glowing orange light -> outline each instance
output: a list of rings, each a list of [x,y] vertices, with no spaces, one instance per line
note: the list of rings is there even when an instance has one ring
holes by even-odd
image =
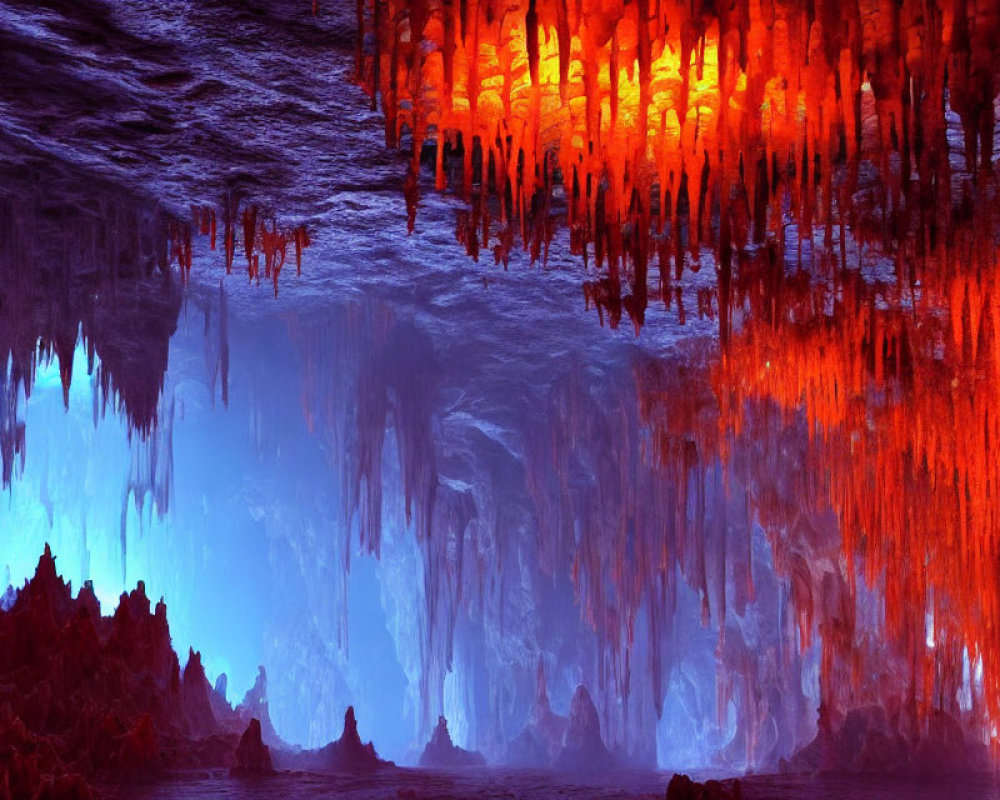
[[[647,268],[658,257],[662,290],[672,271],[678,278],[701,244],[714,245],[725,266],[729,249],[769,235],[783,245],[786,214],[800,225],[800,240],[823,225],[827,247],[851,210],[862,157],[878,170],[893,208],[923,213],[904,190],[911,175],[932,176],[943,208],[950,205],[944,91],[965,127],[970,168],[992,161],[993,100],[1000,77],[1000,17],[990,0],[937,3],[931,11],[922,0],[901,3],[820,2],[808,16],[800,3],[743,0],[728,4],[522,0],[360,0],[357,77],[383,105],[387,142],[395,147],[405,130],[413,140],[407,195],[411,229],[417,199],[415,177],[425,143],[435,143],[437,188],[446,188],[446,154],[462,153],[461,190],[466,198],[481,197],[478,210],[459,220],[458,236],[475,258],[495,234],[494,260],[505,263],[516,234],[535,259],[547,250],[554,190],[560,185],[573,250],[593,259],[606,276],[588,287],[587,296],[615,322],[624,307],[639,326],[646,303]],[[497,233],[491,233],[486,197],[495,197]]]
[[[938,708],[960,716],[958,690],[968,679],[968,662],[982,670],[981,684],[970,688],[986,714],[977,720],[992,732],[1000,717],[1000,457],[1000,259],[991,238],[961,233],[953,245],[939,247],[925,265],[917,292],[893,284],[870,287],[855,273],[844,273],[831,285],[781,277],[781,266],[743,285],[738,303],[754,310],[750,323],[733,339],[715,373],[723,441],[755,427],[750,402],[775,402],[790,419],[804,412],[809,433],[808,468],[813,479],[803,486],[802,507],[834,509],[843,539],[844,573],[853,597],[857,574],[882,597],[883,631],[903,658],[893,691],[920,717]],[[829,609],[801,608],[800,625],[804,642],[818,623],[825,639],[821,680],[825,703],[840,710],[885,700],[886,687],[872,677],[887,666],[865,662],[852,613],[837,612],[841,627],[835,633]],[[757,508],[758,515],[778,533],[787,525],[773,509]]]

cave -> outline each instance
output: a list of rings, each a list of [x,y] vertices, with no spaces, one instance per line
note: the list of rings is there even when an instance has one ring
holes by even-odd
[[[0,800],[184,800],[197,797],[575,798],[961,800],[997,795],[1000,786],[1000,426],[1000,2],[983,0],[0,0]]]

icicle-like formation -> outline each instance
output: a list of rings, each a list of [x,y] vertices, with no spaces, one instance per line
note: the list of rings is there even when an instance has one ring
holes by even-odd
[[[894,266],[906,280],[865,280],[864,274],[888,268],[883,256],[864,262],[864,273],[831,266],[825,279],[790,270],[772,246],[742,260],[729,292],[699,297],[699,312],[733,320],[723,344],[691,341],[680,359],[641,361],[632,386],[614,382],[600,369],[580,366],[555,382],[546,405],[520,423],[516,459],[523,459],[524,493],[509,479],[494,496],[489,484],[510,469],[496,456],[451,454],[435,390],[411,365],[433,362],[433,349],[410,329],[378,311],[354,312],[326,338],[336,351],[323,354],[307,336],[305,407],[311,423],[340,437],[333,452],[345,455],[345,511],[360,510],[362,546],[378,553],[386,524],[412,527],[424,555],[419,676],[426,714],[437,715],[446,674],[467,669],[475,618],[494,647],[478,674],[511,668],[507,630],[527,641],[533,667],[540,653],[562,670],[584,670],[609,744],[642,758],[689,653],[674,643],[696,635],[699,620],[714,634],[719,727],[730,713],[735,731],[719,743],[726,763],[771,767],[812,738],[818,702],[828,726],[864,705],[879,705],[911,746],[922,740],[931,712],[944,712],[978,734],[996,720],[995,568],[997,407],[997,246],[991,224],[961,225],[920,257],[901,257]],[[480,744],[521,730],[501,685],[473,721]],[[569,580],[593,644],[565,621],[554,627],[558,581]],[[575,641],[574,655],[547,653],[550,639]],[[811,659],[817,654],[818,696],[808,693]],[[984,678],[969,681],[967,663]]]
[[[421,598],[425,605],[417,615],[420,638],[419,715],[426,735],[443,709],[443,683],[452,663],[456,623],[476,576],[466,567],[466,548],[475,541],[475,507],[469,491],[441,483],[438,471],[438,450],[432,433],[439,402],[432,344],[412,326],[396,320],[383,306],[352,308],[342,320],[315,328],[293,329],[293,337],[304,350],[305,374],[303,405],[309,427],[329,440],[335,475],[341,482],[346,530],[357,530],[362,551],[380,556],[384,533],[390,525],[412,530],[423,553]],[[342,568],[349,570],[354,539],[348,534],[342,541]],[[341,643],[346,642],[346,601],[340,627]],[[397,455],[398,465],[383,463],[386,452]]]
[[[856,272],[838,272],[831,282],[810,282],[765,259],[745,267],[737,302],[751,314],[715,371],[724,428],[731,435],[760,432],[746,412],[757,401],[773,402],[787,416],[805,415],[810,438],[801,501],[803,508],[833,508],[839,519],[850,604],[858,594],[858,579],[880,595],[882,632],[899,656],[895,669],[886,669],[884,648],[871,649],[849,612],[834,620],[815,598],[798,598],[802,640],[818,627],[824,645],[820,687],[829,714],[895,698],[916,728],[936,709],[960,717],[971,710],[971,720],[991,733],[1000,719],[1000,642],[998,638],[997,552],[1000,547],[1000,462],[995,456],[1000,443],[1000,257],[991,225],[962,228],[947,247],[940,243],[921,263],[904,265],[923,278],[917,285],[868,284]],[[982,683],[969,688],[966,663],[982,669]],[[780,511],[766,505],[756,510],[766,527]],[[960,697],[971,688],[974,708],[960,707]]]
[[[279,277],[289,253],[289,245],[295,245],[296,274],[301,276],[302,252],[311,242],[305,225],[293,227],[279,226],[275,216],[264,214],[256,204],[247,205],[240,213],[241,196],[237,193],[227,193],[222,200],[223,242],[226,273],[231,274],[235,259],[238,225],[241,230],[244,253],[247,261],[248,280],[259,285],[261,281],[261,258],[263,257],[263,277],[271,282],[277,297]],[[195,228],[201,236],[210,237],[210,249],[215,252],[217,244],[217,213],[214,207],[202,205],[191,205],[191,224],[182,226],[187,236],[172,250],[185,279],[190,274],[190,231]]]
[[[24,455],[25,430],[19,419],[19,398],[30,396],[37,368],[57,357],[65,402],[73,379],[73,357],[79,338],[86,348],[89,372],[96,373],[95,415],[110,408],[126,417],[129,431],[145,439],[156,429],[168,353],[193,261],[192,231],[210,238],[210,249],[216,249],[217,215],[213,207],[193,206],[191,223],[181,222],[154,202],[118,199],[120,194],[109,188],[81,194],[75,184],[65,188],[58,180],[44,195],[27,186],[19,194],[9,190],[0,197],[0,332],[0,448],[3,486],[7,486]],[[305,227],[282,227],[252,206],[248,212],[253,222],[242,230],[249,265],[258,264],[263,255],[263,275],[272,281],[277,295],[279,275],[294,246],[297,273],[301,273],[302,251],[311,242]],[[223,235],[227,272],[235,256],[240,198],[229,195],[223,200]],[[222,324],[215,371],[221,373],[223,403],[228,401],[229,344]],[[226,318],[225,297],[222,293],[220,314]],[[251,279],[260,282],[260,275],[251,271]]]
[[[23,455],[24,431],[17,419],[18,395],[30,396],[38,367],[57,357],[64,401],[68,403],[75,347],[81,336],[92,371],[96,370],[97,401],[102,408],[110,404],[124,413],[130,429],[145,437],[156,424],[156,411],[167,363],[168,340],[176,325],[181,298],[167,265],[168,219],[155,205],[114,201],[109,195],[97,195],[73,206],[55,191],[45,197],[29,192],[0,198],[0,227],[6,233],[0,241],[0,358],[4,408],[0,438],[4,458],[3,483],[10,481],[15,453]]]
[[[994,155],[995,98],[1000,90],[1000,12],[993,0],[822,0],[807,4],[791,0],[738,0],[732,3],[616,2],[545,0],[370,0],[358,3],[358,77],[373,97],[381,96],[387,143],[394,147],[408,131],[413,155],[406,186],[411,230],[417,199],[417,176],[424,147],[433,143],[437,188],[453,182],[471,204],[470,213],[459,215],[458,236],[475,258],[491,244],[497,262],[505,261],[516,236],[536,259],[548,248],[555,186],[562,185],[560,198],[574,251],[592,256],[602,276],[584,287],[586,295],[615,325],[624,309],[639,326],[647,303],[647,269],[658,259],[661,289],[688,264],[696,271],[700,244],[713,245],[725,271],[733,250],[771,237],[783,247],[788,216],[798,225],[800,242],[822,229],[827,248],[833,245],[834,231],[855,219],[853,204],[860,174],[871,168],[881,176],[882,234],[898,234],[934,219],[943,223],[953,200],[946,109],[960,116],[967,173],[990,168]],[[491,235],[490,216],[498,220],[499,231]]]

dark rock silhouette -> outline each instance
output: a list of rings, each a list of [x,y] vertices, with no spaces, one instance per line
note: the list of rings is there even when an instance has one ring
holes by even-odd
[[[471,751],[455,746],[452,741],[447,726],[447,722],[444,716],[440,716],[434,732],[430,740],[425,747],[419,762],[421,767],[448,768],[476,766],[483,766],[486,762],[484,756],[477,751]]]
[[[88,584],[73,598],[71,587],[57,575],[55,559],[47,545],[33,576],[16,595],[8,610],[0,610],[0,797],[4,797],[8,786],[11,797],[89,797],[85,779],[97,773],[147,773],[167,769],[231,765],[240,731],[218,724],[210,702],[211,690],[197,653],[191,653],[183,675],[173,649],[163,600],[152,609],[143,584],[122,595],[113,617],[101,617],[100,605]]]
[[[201,654],[190,649],[187,663],[183,671],[182,688],[185,715],[189,732],[193,735],[200,737],[209,735],[217,729],[217,723],[212,709],[211,698],[212,688],[206,677],[201,660]]]
[[[550,707],[543,663],[540,660],[538,665],[535,703],[528,721],[518,736],[508,744],[505,761],[508,766],[526,768],[547,768],[554,764],[561,750],[567,726],[567,718],[555,714]]]
[[[300,751],[296,750],[276,750],[276,764],[280,768],[357,773],[363,773],[396,766],[393,762],[380,759],[372,743],[363,744],[358,733],[355,713],[352,705],[345,712],[344,728],[340,738],[317,750]]]
[[[269,775],[274,773],[269,747],[262,742],[261,724],[258,719],[252,718],[241,738],[236,751],[236,760],[230,774],[247,776],[252,775]]]
[[[343,736],[320,750],[304,752],[288,749],[276,734],[269,716],[265,670],[261,667],[254,685],[235,710],[226,701],[227,680],[221,676],[214,689],[207,681],[200,653],[190,650],[183,672],[172,646],[164,601],[152,608],[141,581],[133,591],[122,594],[113,617],[103,617],[92,587],[86,584],[75,599],[69,586],[57,575],[54,557],[47,546],[34,575],[13,597],[9,610],[0,610],[0,799],[45,797],[90,798],[87,780],[95,775],[149,773],[178,769],[231,768],[234,775],[263,775],[272,773],[275,760],[294,767],[360,773],[393,765],[379,758],[372,743],[362,744],[353,708],[347,708]]]
[[[709,780],[702,784],[694,781],[684,774],[674,774],[669,782],[666,794],[666,800],[742,800],[742,788],[739,780],[735,780],[730,785],[714,780]]]
[[[578,685],[572,700],[562,748],[555,762],[556,769],[572,772],[588,772],[605,771],[615,766],[615,759],[607,749],[601,737],[600,720],[595,706],[587,690],[583,685]]]
[[[782,772],[811,773],[823,772],[907,775],[951,775],[987,771],[990,767],[990,757],[985,746],[968,735],[956,718],[939,710],[934,711],[919,724],[898,705],[890,705],[889,711],[879,706],[858,707],[835,719],[824,706],[820,708],[817,737],[789,759],[780,761],[779,768]]]
[[[345,714],[344,728],[340,739],[328,745],[320,751],[329,768],[338,771],[366,771],[391,764],[378,757],[372,742],[362,744],[357,728],[357,724],[353,706],[349,706]]]

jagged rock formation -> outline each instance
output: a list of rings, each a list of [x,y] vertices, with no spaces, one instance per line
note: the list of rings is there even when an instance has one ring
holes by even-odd
[[[201,661],[201,654],[190,649],[187,663],[182,676],[182,695],[188,728],[195,736],[207,736],[218,728],[217,723],[212,707],[211,700],[212,688],[206,677]]]
[[[85,787],[88,778],[98,773],[119,772],[155,773],[167,768],[227,767],[236,775],[260,775],[273,773],[273,759],[285,766],[343,772],[364,772],[393,765],[379,758],[372,743],[361,743],[353,707],[347,708],[343,734],[338,740],[317,751],[292,751],[277,735],[269,718],[265,672],[261,666],[256,682],[236,710],[225,701],[226,677],[221,676],[213,689],[206,677],[199,653],[191,651],[183,671],[171,644],[165,605],[161,599],[152,613],[141,581],[135,590],[122,596],[113,618],[102,617],[97,599],[87,584],[74,599],[70,586],[57,576],[54,557],[47,546],[33,578],[15,594],[9,611],[0,610],[0,799],[9,784],[12,798],[32,797],[36,791],[50,792],[73,786]]]
[[[319,754],[323,762],[331,770],[348,772],[367,771],[392,764],[378,757],[372,742],[362,744],[357,728],[357,723],[353,706],[349,706],[345,713],[344,728],[340,738],[320,750]]]
[[[230,773],[234,775],[268,775],[274,773],[269,747],[262,742],[261,725],[259,719],[253,718],[241,738],[235,754],[235,763]]]
[[[221,673],[218,677],[209,695],[209,700],[214,718],[220,721],[226,720],[228,715],[232,714],[233,710],[227,700],[228,682],[228,677],[226,673]]]
[[[436,728],[421,755],[419,763],[421,767],[446,769],[477,766],[483,766],[486,762],[484,756],[477,751],[466,750],[453,744],[447,726],[447,722],[444,716],[440,716]]]
[[[268,749],[261,740],[261,724],[228,707],[209,686],[199,654],[191,651],[183,672],[171,644],[165,605],[161,599],[152,610],[141,581],[133,591],[122,595],[113,617],[101,617],[99,603],[88,583],[74,599],[70,586],[57,575],[54,557],[47,545],[33,577],[17,592],[7,610],[0,609],[0,797],[87,797],[86,779],[100,772],[156,772],[162,769],[237,765],[258,772],[270,763]],[[262,685],[247,706],[267,710]],[[240,730],[246,727],[238,760],[236,756]]]
[[[694,781],[684,774],[674,774],[669,782],[666,794],[666,800],[742,800],[742,788],[739,780],[725,783],[713,780],[700,783]]]
[[[340,738],[317,750],[278,753],[278,766],[300,769],[309,769],[338,772],[363,773],[394,766],[393,762],[379,758],[372,742],[363,745],[358,732],[356,718],[353,706],[349,706],[345,712],[344,727]]]
[[[562,771],[579,773],[594,772],[604,772],[616,767],[616,761],[605,745],[601,736],[600,718],[588,691],[583,685],[579,685],[576,690],[572,699],[562,748],[555,762],[555,767]]]

